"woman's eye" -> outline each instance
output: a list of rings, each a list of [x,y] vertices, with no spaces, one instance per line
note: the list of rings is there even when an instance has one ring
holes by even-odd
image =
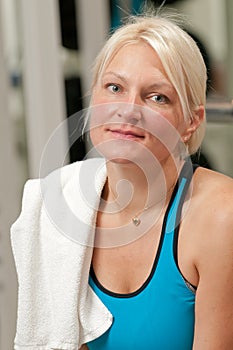
[[[159,103],[163,104],[161,103],[166,103],[168,101],[167,97],[161,94],[157,94],[152,96],[151,95],[151,100],[155,102]]]
[[[111,91],[111,92],[116,93],[120,92],[121,90],[119,86],[115,84],[108,84],[107,88]]]

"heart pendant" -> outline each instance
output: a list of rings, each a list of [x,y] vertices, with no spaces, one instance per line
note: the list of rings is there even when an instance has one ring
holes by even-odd
[[[139,218],[135,217],[131,219],[133,220],[132,221],[135,226],[138,226],[141,222],[141,220]]]

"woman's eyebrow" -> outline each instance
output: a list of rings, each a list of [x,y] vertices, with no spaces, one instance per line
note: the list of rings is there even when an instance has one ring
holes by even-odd
[[[116,72],[110,71],[108,71],[103,74],[103,78],[104,78],[109,75],[114,76],[119,79],[125,82],[127,82],[126,76],[125,78],[122,74]]]
[[[158,89],[165,88],[170,90],[174,90],[173,86],[168,82],[164,81],[162,81],[160,82],[154,83],[148,86],[148,89]]]

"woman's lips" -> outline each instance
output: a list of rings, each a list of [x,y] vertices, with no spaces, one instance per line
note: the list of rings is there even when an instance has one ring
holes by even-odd
[[[108,130],[114,138],[127,139],[136,139],[140,138],[140,139],[144,138],[144,136],[138,133],[131,130],[112,129],[108,129]]]

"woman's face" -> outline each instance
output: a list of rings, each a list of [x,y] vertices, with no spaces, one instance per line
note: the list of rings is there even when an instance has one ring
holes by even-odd
[[[161,161],[168,157],[177,144],[179,138],[183,138],[187,128],[183,115],[180,102],[176,91],[167,77],[161,62],[158,56],[152,48],[146,43],[132,44],[120,48],[108,64],[99,80],[94,87],[92,97],[92,108],[90,128],[90,133],[93,144],[103,155],[107,159],[123,163],[132,161],[134,162],[140,159],[146,159],[148,154],[152,154],[157,160]]]

